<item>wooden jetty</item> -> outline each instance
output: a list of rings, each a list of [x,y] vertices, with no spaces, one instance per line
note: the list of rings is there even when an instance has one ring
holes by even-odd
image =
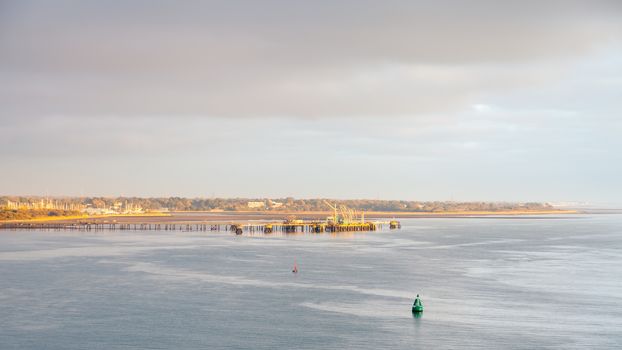
[[[84,218],[72,220],[46,221],[0,222],[0,229],[9,230],[58,230],[93,231],[193,231],[218,231],[233,232],[239,236],[245,232],[270,234],[275,232],[290,233],[325,233],[377,231],[387,224],[391,230],[401,228],[400,222],[393,220],[385,222],[365,220],[365,215],[343,205],[338,206],[324,201],[333,211],[333,215],[323,220],[314,219],[298,220],[291,216],[287,220],[275,222],[262,221],[230,222],[219,222],[207,220],[170,220],[170,217],[137,219],[130,221],[126,221],[120,217],[114,218]]]
[[[389,222],[374,221],[362,222],[337,223],[299,220],[278,222],[217,223],[213,222],[171,223],[127,223],[111,221],[91,220],[77,220],[79,221],[56,222],[10,222],[0,223],[0,230],[34,230],[57,231],[200,231],[233,232],[237,234],[243,234],[244,232],[269,234],[274,232],[293,233],[355,232],[372,231],[382,229],[383,225],[389,224],[390,229],[399,228],[395,221]]]

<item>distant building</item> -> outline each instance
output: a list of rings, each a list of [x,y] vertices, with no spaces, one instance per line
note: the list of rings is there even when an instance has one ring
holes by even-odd
[[[85,209],[82,211],[86,213],[89,215],[106,215],[115,214],[117,213],[113,210],[106,208],[95,208],[89,207]]]
[[[264,201],[248,201],[247,204],[248,208],[265,208],[266,205]]]

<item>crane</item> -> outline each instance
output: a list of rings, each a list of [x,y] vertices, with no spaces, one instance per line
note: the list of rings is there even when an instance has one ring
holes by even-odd
[[[341,204],[342,205],[334,205],[325,200],[324,199],[324,203],[330,207],[333,211],[333,224],[349,224],[357,222],[357,213],[355,209],[349,208],[345,205]],[[364,213],[361,213],[361,217],[360,222],[364,224]],[[340,218],[341,222],[338,222]]]
[[[336,224],[337,224],[337,211],[338,209],[336,205],[332,205],[332,204],[325,200],[323,200],[325,204],[329,206],[332,210],[333,208],[333,223]]]
[[[342,204],[339,208],[344,223],[352,223],[355,216],[355,214],[354,210],[350,209],[346,206]]]

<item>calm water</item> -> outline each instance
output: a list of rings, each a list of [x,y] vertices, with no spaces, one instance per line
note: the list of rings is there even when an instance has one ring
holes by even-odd
[[[0,232],[0,349],[342,349],[415,349],[483,348],[500,349],[600,349],[622,347],[622,215],[594,215],[559,219],[422,219],[402,220],[403,230],[347,235],[234,236],[222,233],[109,232],[101,233],[53,232]],[[414,318],[409,309],[416,294],[421,294],[426,310],[421,318]],[[301,272],[296,276],[290,272],[295,260]]]

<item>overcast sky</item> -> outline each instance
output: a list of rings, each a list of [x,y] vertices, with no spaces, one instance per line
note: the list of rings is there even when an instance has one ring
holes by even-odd
[[[622,202],[622,1],[199,1],[0,1],[0,194],[181,196],[200,197],[316,197],[426,200],[565,201]]]

